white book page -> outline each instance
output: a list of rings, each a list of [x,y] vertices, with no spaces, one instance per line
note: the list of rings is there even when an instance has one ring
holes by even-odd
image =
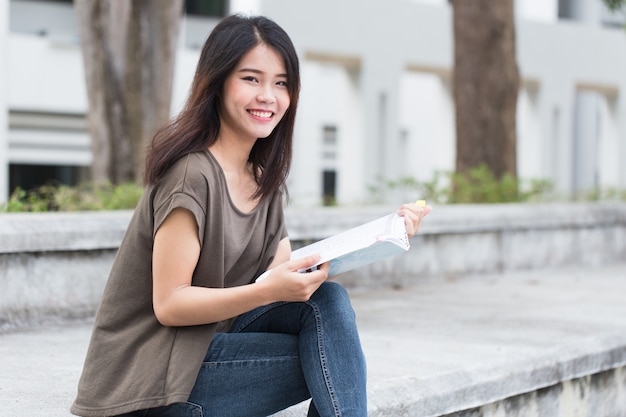
[[[316,264],[309,267],[312,268],[323,263],[343,256],[350,253],[357,252],[374,244],[379,241],[392,241],[398,246],[408,251],[410,246],[405,227],[404,218],[394,213],[369,222],[293,251],[291,255],[292,260],[301,258],[315,254],[320,254],[321,258]],[[262,281],[270,274],[271,270],[268,270],[256,279],[256,282]],[[306,272],[305,268],[298,272]]]
[[[290,259],[297,259],[314,254],[320,254],[321,258],[318,264],[320,264],[345,254],[350,253],[369,246],[380,240],[398,239],[403,246],[408,246],[408,241],[406,234],[404,223],[404,219],[394,213],[356,227],[299,249],[293,251]]]

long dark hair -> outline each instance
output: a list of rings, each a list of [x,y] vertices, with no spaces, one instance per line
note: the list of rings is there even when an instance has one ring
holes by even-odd
[[[249,156],[249,160],[253,165],[256,181],[258,186],[253,198],[269,196],[285,189],[285,182],[290,168],[292,156],[292,140],[300,86],[299,64],[295,48],[285,31],[273,21],[264,17],[246,17],[238,15],[233,15],[223,19],[211,33],[203,47],[187,102],[179,115],[155,135],[147,151],[144,181],[148,184],[154,184],[179,158],[190,153],[205,150],[217,140],[220,129],[220,110],[225,81],[240,60],[246,53],[259,44],[264,44],[274,49],[283,59],[287,75],[287,86],[290,98],[290,106],[271,134],[265,139],[256,141]]]

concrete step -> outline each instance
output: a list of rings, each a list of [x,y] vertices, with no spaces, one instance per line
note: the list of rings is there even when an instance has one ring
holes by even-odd
[[[609,417],[626,415],[626,301],[626,263],[590,268],[569,268],[459,277],[442,280],[419,280],[404,289],[352,290],[353,303],[357,313],[364,348],[368,362],[369,415],[374,417],[407,416],[545,416]],[[58,327],[40,328],[0,335],[0,409],[3,415],[14,417],[66,417],[75,392],[90,332],[90,324],[82,322]],[[280,417],[305,416],[306,403],[275,415]]]

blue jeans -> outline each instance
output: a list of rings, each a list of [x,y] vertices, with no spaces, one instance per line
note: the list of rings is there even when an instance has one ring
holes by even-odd
[[[366,367],[356,326],[355,316],[346,290],[335,282],[325,282],[313,295],[309,301],[301,303],[276,303],[261,307],[240,316],[228,333],[217,333],[211,344],[188,402],[147,410],[146,417],[187,416],[253,417],[270,415],[312,397],[308,416],[342,417],[362,417],[367,415],[366,384]]]

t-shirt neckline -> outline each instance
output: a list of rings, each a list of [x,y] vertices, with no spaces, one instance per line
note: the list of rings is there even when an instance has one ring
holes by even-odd
[[[264,203],[265,198],[261,198],[258,204],[249,212],[245,212],[240,209],[236,206],[231,197],[223,168],[221,166],[218,161],[209,149],[205,149],[206,153],[217,168],[221,179],[223,190],[228,200],[229,204],[234,211],[239,215],[243,217],[250,217],[256,214],[256,213]]]

